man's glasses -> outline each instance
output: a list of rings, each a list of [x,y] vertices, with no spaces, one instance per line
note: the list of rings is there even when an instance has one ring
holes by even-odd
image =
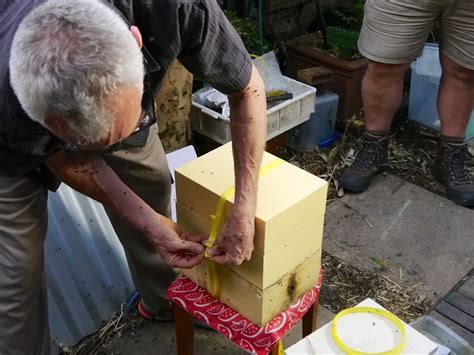
[[[151,114],[147,109],[142,109],[142,113],[138,124],[135,130],[127,139],[131,137],[137,133],[146,129],[147,129],[157,122],[153,91],[153,88],[150,67],[146,55],[144,55],[144,63],[146,71],[146,86],[144,90],[144,94],[148,102],[148,107],[152,110]],[[145,47],[143,51],[147,51]]]
[[[128,137],[131,137],[137,133],[146,129],[147,129],[157,122],[155,115],[151,114],[151,113],[144,109],[142,109],[142,113],[140,119],[136,128],[132,134]]]

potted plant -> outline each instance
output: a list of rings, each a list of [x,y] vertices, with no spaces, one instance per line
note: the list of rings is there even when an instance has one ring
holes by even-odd
[[[336,18],[339,26],[325,26],[324,21],[321,15],[322,30],[290,40],[286,44],[288,59],[286,74],[291,77],[296,77],[297,70],[318,66],[323,66],[335,72],[335,80],[327,87],[339,95],[338,124],[344,126],[353,115],[359,113],[362,107],[361,86],[362,79],[367,67],[368,61],[360,55],[357,49],[357,40],[363,17],[364,0],[357,0],[352,4],[334,12],[332,17]]]

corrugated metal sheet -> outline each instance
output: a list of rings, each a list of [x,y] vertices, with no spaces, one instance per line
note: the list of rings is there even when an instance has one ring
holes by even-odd
[[[123,249],[102,206],[98,203],[76,192],[63,184],[57,193],[50,193],[48,203],[49,223],[45,247],[45,268],[48,285],[49,311],[51,333],[55,340],[67,345],[73,345],[85,336],[96,331],[104,320],[109,320],[114,312],[119,309],[120,304],[127,300],[134,288],[127,265]]]

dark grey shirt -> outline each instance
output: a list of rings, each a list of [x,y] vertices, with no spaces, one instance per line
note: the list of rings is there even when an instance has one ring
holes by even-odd
[[[142,32],[144,43],[161,68],[152,73],[155,93],[160,85],[173,60],[178,58],[185,67],[196,76],[223,92],[228,94],[240,91],[247,85],[250,79],[252,67],[251,60],[242,42],[224,15],[215,0],[109,0],[126,18],[132,24],[136,25]],[[21,107],[9,84],[8,64],[11,45],[14,34],[22,20],[28,13],[46,0],[1,0],[0,5],[0,175],[12,176],[25,175],[42,164],[51,152],[58,148],[60,142],[43,127],[29,119]]]

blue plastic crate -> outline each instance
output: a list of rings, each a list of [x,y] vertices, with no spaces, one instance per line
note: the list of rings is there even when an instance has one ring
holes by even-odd
[[[336,140],[335,132],[335,128],[337,113],[339,99],[338,95],[330,91],[324,91],[316,95],[315,111],[311,115],[309,120],[297,126],[288,132],[287,145],[292,148],[301,151],[307,151],[330,146]]]
[[[422,55],[415,61],[411,64],[412,71],[409,102],[409,119],[417,122],[428,128],[438,132],[440,131],[440,121],[437,109],[437,98],[442,70],[439,58],[439,48],[437,44],[426,44],[423,51]],[[466,133],[466,140],[474,138],[474,111],[473,111]]]

